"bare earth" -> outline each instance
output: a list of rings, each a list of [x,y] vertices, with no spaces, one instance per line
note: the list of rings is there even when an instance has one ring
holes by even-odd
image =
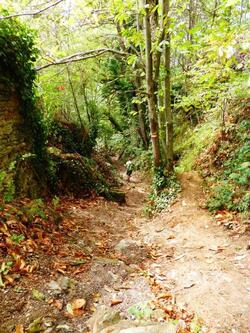
[[[180,198],[171,208],[169,212],[165,212],[155,218],[149,223],[139,223],[140,233],[145,240],[158,244],[163,255],[155,264],[149,263],[148,268],[154,272],[167,275],[166,283],[173,286],[172,291],[176,296],[177,302],[185,302],[203,319],[205,324],[203,330],[210,333],[219,333],[232,332],[245,333],[250,331],[250,295],[249,252],[247,248],[247,237],[231,234],[222,227],[215,224],[211,215],[205,210],[200,207],[204,199],[201,180],[195,172],[181,175],[181,181],[183,190]],[[173,247],[174,253],[174,258],[168,259],[164,258],[164,252],[168,251],[169,247]]]
[[[63,332],[82,333],[87,331],[86,322],[96,308],[105,303],[109,308],[113,302],[119,301],[112,307],[119,310],[125,318],[129,318],[128,308],[140,302],[153,300],[156,296],[149,281],[153,277],[157,283],[174,295],[174,301],[178,306],[192,310],[203,322],[202,332],[213,333],[246,333],[250,331],[250,300],[249,255],[247,236],[233,233],[218,225],[207,211],[201,208],[204,200],[202,182],[196,172],[182,174],[181,179],[183,191],[174,204],[167,210],[150,220],[141,215],[149,192],[148,184],[134,177],[131,183],[126,183],[122,188],[126,192],[127,204],[121,205],[98,198],[94,200],[81,200],[69,202],[69,208],[60,229],[65,236],[57,252],[31,259],[39,262],[39,269],[31,276],[27,276],[21,279],[18,291],[11,288],[1,292],[0,315],[0,333],[13,332],[13,326],[19,324],[26,327],[37,318],[43,317],[50,332]],[[87,300],[86,310],[80,316],[72,317],[67,314],[67,305],[78,298]],[[44,296],[43,301],[32,298],[32,289],[40,290]],[[61,290],[55,289],[58,283]],[[76,262],[79,258],[83,261]]]

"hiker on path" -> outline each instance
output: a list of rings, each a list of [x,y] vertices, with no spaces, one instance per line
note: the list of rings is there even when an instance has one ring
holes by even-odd
[[[133,171],[133,164],[131,160],[128,160],[125,165],[126,169],[127,181],[130,182],[130,178]]]

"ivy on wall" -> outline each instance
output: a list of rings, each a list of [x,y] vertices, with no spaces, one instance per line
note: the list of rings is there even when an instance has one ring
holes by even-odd
[[[34,82],[36,77],[36,72],[34,64],[38,54],[38,50],[35,46],[34,41],[34,32],[24,24],[19,22],[18,19],[10,19],[0,21],[0,67],[1,79],[10,87],[14,88],[20,101],[20,111],[24,120],[24,130],[30,137],[30,141],[32,144],[32,152],[35,156],[33,160],[35,170],[39,173],[44,173],[44,164],[47,160],[45,143],[46,139],[41,114],[38,108]]]

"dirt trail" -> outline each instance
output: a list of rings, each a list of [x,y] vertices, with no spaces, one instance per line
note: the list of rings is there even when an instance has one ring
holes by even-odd
[[[67,212],[60,228],[61,240],[55,251],[47,255],[34,256],[33,260],[37,260],[39,269],[33,274],[22,279],[17,290],[9,289],[2,293],[0,307],[0,332],[7,333],[14,332],[9,328],[19,323],[26,327],[37,318],[43,318],[47,328],[46,333],[64,332],[79,333],[87,332],[86,322],[96,308],[103,304],[110,307],[113,302],[118,302],[113,307],[121,312],[122,317],[132,319],[127,309],[136,304],[153,300],[157,297],[149,281],[153,279],[164,290],[173,295],[173,299],[180,308],[193,310],[205,322],[202,332],[213,333],[249,333],[250,286],[249,275],[249,254],[246,248],[247,242],[246,238],[233,235],[215,223],[209,213],[200,207],[204,197],[201,180],[197,174],[193,172],[181,175],[183,190],[179,198],[169,209],[150,220],[142,216],[150,185],[134,176],[131,183],[125,183],[123,189],[126,193],[126,205],[122,205],[99,198],[88,200],[76,200],[67,202]],[[86,310],[79,316],[70,316],[66,307],[78,298],[87,300]],[[32,292],[35,288],[45,296],[42,300],[33,299]]]
[[[183,190],[181,196],[168,212],[162,213],[147,224],[139,223],[140,233],[146,241],[158,244],[162,255],[155,264],[149,263],[148,268],[155,274],[162,274],[166,276],[165,282],[176,296],[177,302],[186,302],[205,322],[204,332],[215,333],[235,332],[242,333],[249,332],[250,289],[249,260],[249,251],[247,251],[247,239],[236,234],[231,234],[216,223],[208,212],[200,207],[204,198],[201,179],[196,172],[182,174],[180,178]],[[171,247],[175,253],[173,258],[164,258],[164,251],[168,252]]]

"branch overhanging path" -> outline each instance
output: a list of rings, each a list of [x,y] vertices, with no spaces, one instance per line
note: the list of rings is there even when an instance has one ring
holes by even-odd
[[[36,68],[37,71],[47,68],[51,66],[66,64],[74,62],[86,60],[92,58],[97,57],[105,53],[111,53],[116,54],[122,56],[129,55],[129,53],[123,52],[122,52],[118,50],[107,48],[101,48],[99,49],[91,50],[83,52],[79,52],[69,56],[59,59],[41,66],[37,67]]]
[[[42,9],[35,12],[20,13],[8,15],[9,16],[4,16],[0,17],[0,21],[1,20],[9,19],[22,16],[35,16],[40,14],[46,11],[51,8],[55,7],[56,6],[66,0],[59,0],[55,2]]]

